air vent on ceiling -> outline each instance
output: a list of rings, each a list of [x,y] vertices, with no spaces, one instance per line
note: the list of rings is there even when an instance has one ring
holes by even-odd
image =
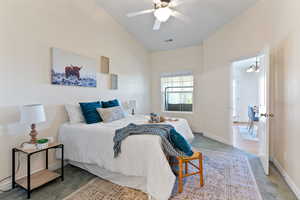
[[[170,39],[166,39],[165,41],[166,43],[170,43],[174,41],[173,40],[171,37]]]

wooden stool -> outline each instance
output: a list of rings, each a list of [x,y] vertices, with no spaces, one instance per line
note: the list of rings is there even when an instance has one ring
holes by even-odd
[[[178,191],[180,194],[183,190],[183,178],[199,174],[200,178],[200,187],[202,187],[204,186],[203,167],[203,157],[202,153],[198,152],[195,152],[192,156],[188,157],[177,157],[179,167],[178,182]],[[189,173],[188,166],[189,168],[189,164],[199,170],[200,171]],[[198,160],[199,162],[199,166],[196,166],[194,163],[190,162],[194,160]],[[185,164],[185,174],[183,174],[183,164]]]

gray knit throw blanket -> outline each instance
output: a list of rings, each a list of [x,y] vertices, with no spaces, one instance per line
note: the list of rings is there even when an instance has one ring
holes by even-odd
[[[161,137],[162,141],[162,147],[165,153],[170,156],[185,156],[185,154],[181,151],[175,148],[170,138],[170,130],[174,128],[173,126],[165,124],[149,124],[137,125],[132,123],[127,126],[123,128],[115,130],[115,135],[113,139],[114,143],[114,157],[116,158],[121,152],[121,144],[124,139],[131,135],[157,135]]]

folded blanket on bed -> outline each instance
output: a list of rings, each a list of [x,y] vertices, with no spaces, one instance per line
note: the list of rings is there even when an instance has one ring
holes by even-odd
[[[121,151],[121,144],[124,139],[131,135],[157,135],[161,137],[162,141],[162,145],[163,149],[167,155],[172,156],[187,156],[185,155],[191,156],[193,153],[190,144],[178,133],[176,131],[172,125],[164,124],[151,124],[137,125],[132,123],[127,126],[123,128],[115,130],[115,135],[113,140],[114,142],[114,157],[117,157]],[[173,141],[175,140],[179,141],[180,142]]]

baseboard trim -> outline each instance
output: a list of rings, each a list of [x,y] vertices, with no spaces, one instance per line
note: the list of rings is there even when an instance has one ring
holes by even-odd
[[[197,135],[204,136],[203,132],[193,132],[193,134]]]
[[[11,179],[6,180],[8,181],[3,181],[0,185],[0,189],[5,191],[11,189],[12,185],[12,183]],[[52,164],[49,164],[49,170],[53,171],[59,169],[61,166],[61,162],[56,162]],[[44,168],[40,169],[39,169],[32,171],[32,173],[31,174],[44,170]],[[27,175],[22,175],[24,176],[17,177],[17,179],[20,179],[25,177]],[[68,164],[65,160],[64,165],[65,167]],[[2,193],[1,191],[0,194]]]
[[[286,182],[291,189],[295,194],[297,198],[298,199],[300,200],[300,190],[288,174],[277,160],[273,157],[270,159],[271,161],[275,166],[283,177]]]
[[[232,143],[228,141],[223,138],[220,137],[213,134],[212,134],[205,132],[203,134],[204,136],[213,140],[215,140],[222,143],[232,146]]]

